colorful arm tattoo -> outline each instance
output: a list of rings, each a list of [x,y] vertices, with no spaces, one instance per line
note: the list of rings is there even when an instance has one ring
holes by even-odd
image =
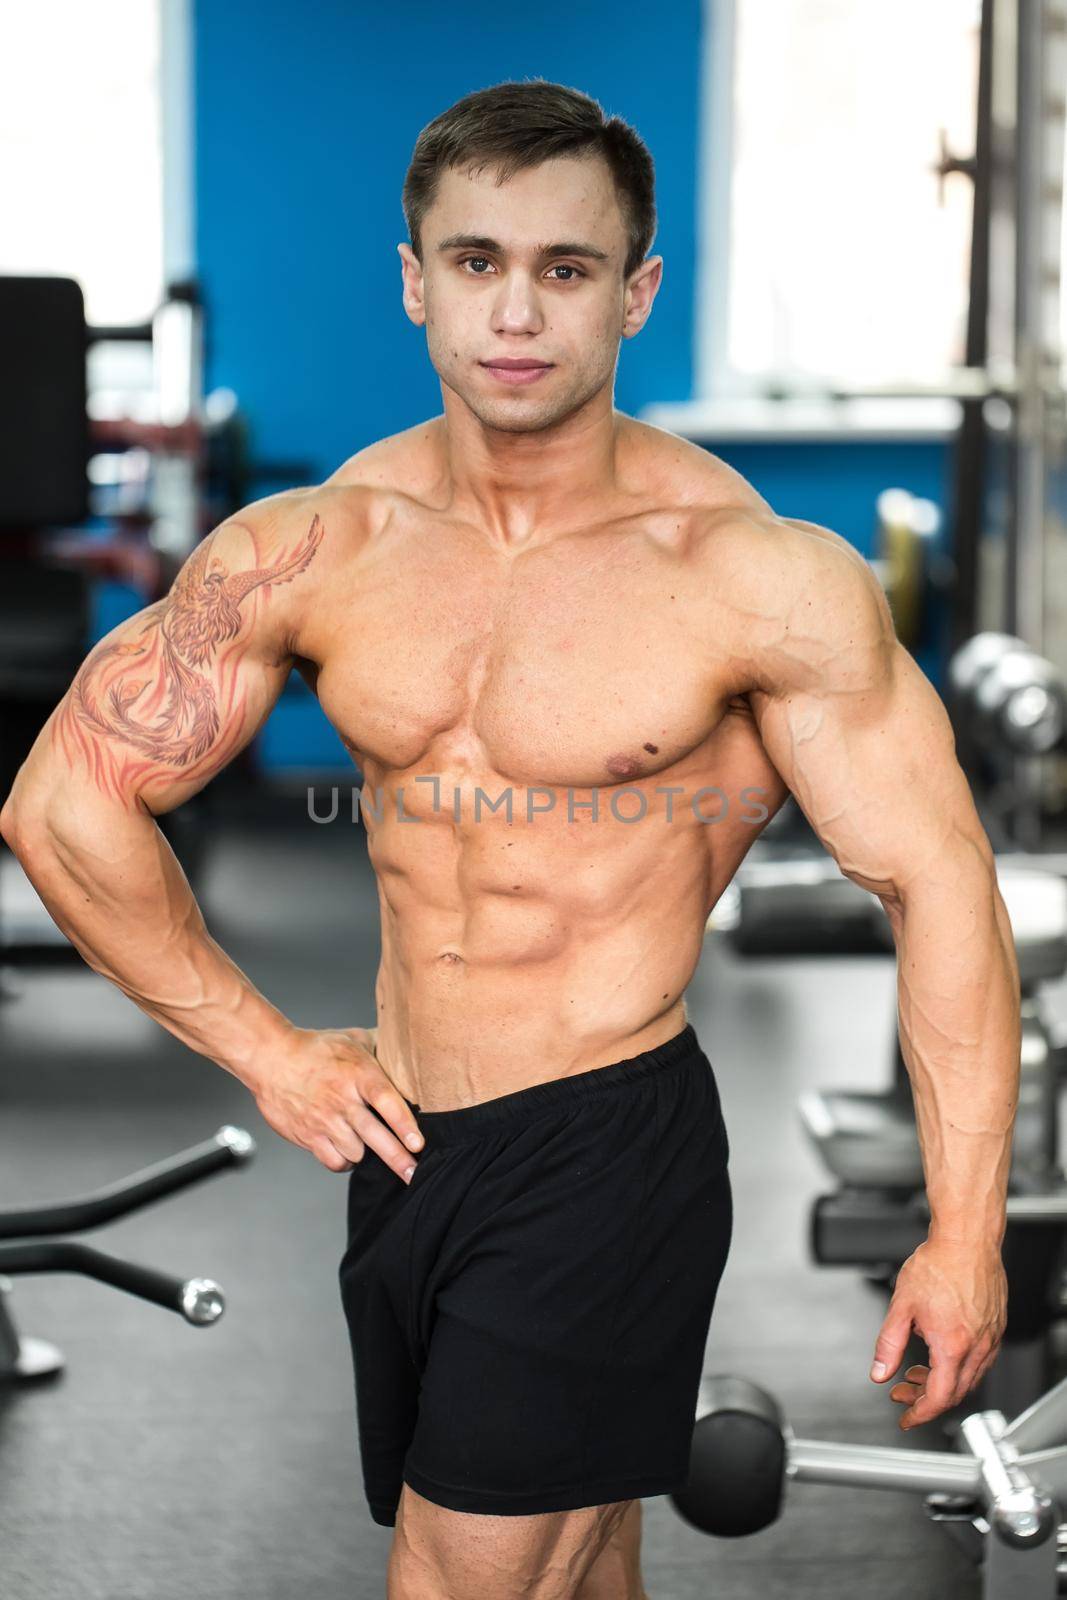
[[[80,757],[96,786],[117,799],[153,775],[178,778],[195,786],[223,767],[244,742],[248,689],[239,672],[245,646],[235,643],[242,629],[241,603],[256,589],[289,583],[309,567],[323,536],[323,524],[316,514],[306,535],[279,555],[272,564],[232,573],[213,551],[218,531],[203,541],[183,567],[166,598],[147,608],[137,620],[141,630],[134,641],[121,640],[99,646],[84,662],[59,710],[54,731],[60,747],[72,766]]]

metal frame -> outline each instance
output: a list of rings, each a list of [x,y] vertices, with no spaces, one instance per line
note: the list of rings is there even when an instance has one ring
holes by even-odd
[[[841,1444],[797,1438],[785,1428],[787,1481],[916,1491],[927,1496],[926,1509],[932,1520],[971,1525],[970,1552],[983,1564],[983,1600],[1054,1600],[1062,1577],[1067,1577],[1067,1561],[1060,1561],[1060,1548],[1067,1540],[1062,1508],[1067,1502],[1067,1378],[1009,1423],[999,1411],[975,1412],[961,1424],[957,1454]]]
[[[84,1275],[177,1313],[194,1327],[212,1326],[222,1316],[225,1300],[219,1285],[207,1277],[181,1278],[55,1235],[94,1228],[131,1213],[220,1172],[247,1165],[254,1157],[256,1146],[248,1132],[227,1123],[213,1137],[96,1192],[43,1206],[0,1209],[0,1242],[0,1257],[0,1384],[24,1382],[56,1374],[63,1369],[63,1355],[53,1344],[20,1333],[10,1307],[11,1283],[7,1275],[68,1272]]]

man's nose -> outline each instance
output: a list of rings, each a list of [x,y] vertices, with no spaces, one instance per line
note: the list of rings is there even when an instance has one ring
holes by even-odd
[[[528,274],[510,273],[503,277],[497,291],[493,309],[493,326],[495,331],[520,332],[538,331],[542,325],[543,315],[536,286]]]

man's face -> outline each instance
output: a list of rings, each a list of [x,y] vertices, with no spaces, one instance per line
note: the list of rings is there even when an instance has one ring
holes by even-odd
[[[650,258],[625,282],[622,275],[628,243],[627,231],[608,166],[599,158],[559,158],[522,171],[500,187],[491,169],[473,176],[457,169],[445,172],[422,228],[422,268],[407,245],[398,246],[404,265],[404,305],[413,322],[426,326],[429,357],[438,375],[485,425],[508,432],[538,432],[569,416],[613,380],[620,338],[633,335],[646,319],[661,277],[661,258]],[[497,360],[526,360],[547,364],[529,381],[508,381],[492,365]]]

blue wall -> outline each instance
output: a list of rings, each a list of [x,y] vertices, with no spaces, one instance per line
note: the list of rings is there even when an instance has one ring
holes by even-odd
[[[213,330],[208,381],[233,386],[251,418],[257,455],[307,458],[322,477],[358,447],[441,411],[439,383],[427,359],[424,334],[403,313],[397,243],[406,239],[400,200],[403,178],[420,128],[463,94],[499,81],[541,75],[579,88],[636,126],[657,160],[660,231],[653,249],[665,256],[665,277],[649,327],[622,347],[617,404],[631,412],[649,399],[687,396],[691,390],[700,2],[677,0],[652,12],[634,0],[569,0],[565,6],[454,7],[418,0],[390,6],[323,0],[302,7],[289,0],[202,0],[196,7],[196,203],[198,261]]]
[[[660,225],[653,249],[665,258],[664,281],[647,328],[621,350],[615,403],[633,415],[651,401],[687,399],[692,393],[701,41],[701,0],[676,0],[652,10],[636,0],[572,0],[564,7],[503,6],[466,11],[418,0],[393,8],[334,0],[303,7],[279,0],[198,0],[195,21],[197,263],[210,315],[209,384],[233,387],[250,421],[254,455],[308,461],[310,479],[322,478],[357,448],[441,410],[439,383],[425,353],[424,335],[402,312],[397,242],[406,238],[399,193],[420,127],[464,93],[506,79],[541,75],[580,88],[635,125],[656,159]],[[875,496],[890,483],[944,500],[945,459],[942,447],[844,444],[724,446],[717,452],[739,468],[781,513],[833,526],[869,554]],[[349,762],[305,688],[295,681],[259,740],[259,759],[266,769]]]

